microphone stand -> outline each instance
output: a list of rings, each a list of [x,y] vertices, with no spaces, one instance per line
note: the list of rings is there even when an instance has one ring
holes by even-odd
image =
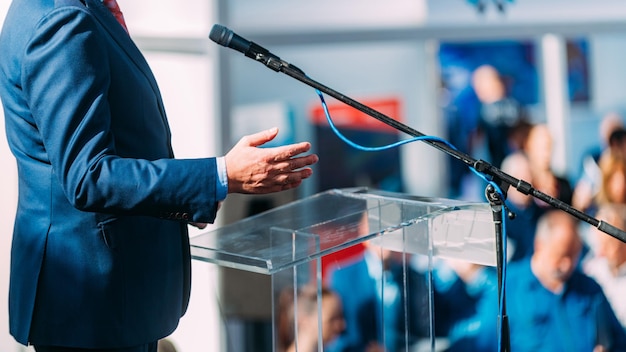
[[[491,207],[495,230],[496,250],[497,275],[498,281],[498,299],[502,304],[501,313],[498,317],[498,328],[501,338],[501,351],[506,352],[510,352],[510,333],[506,308],[506,303],[504,285],[504,262],[506,259],[506,254],[504,250],[503,240],[505,235],[503,231],[503,209],[506,209],[503,198],[493,185],[489,183],[485,190],[485,195]]]
[[[528,182],[513,177],[483,160],[477,160],[441,141],[425,139],[423,142],[455,158],[485,175],[503,191],[502,197],[490,183],[487,187],[485,193],[492,209],[495,228],[499,297],[502,301],[502,322],[498,327],[502,341],[500,348],[503,352],[510,352],[510,334],[503,287],[503,264],[506,259],[506,254],[503,250],[502,211],[507,190],[511,186],[515,188],[520,192],[543,201],[554,208],[559,209],[597,228],[601,231],[626,243],[626,232],[576,209],[568,204],[537,190]],[[379,112],[310,78],[301,70],[295,66],[282,60],[277,56],[255,44],[250,42],[252,50],[242,51],[248,57],[265,65],[274,71],[283,73],[340,101],[360,111],[365,113],[390,126],[413,137],[426,137],[426,135]],[[218,40],[217,43],[225,45]]]

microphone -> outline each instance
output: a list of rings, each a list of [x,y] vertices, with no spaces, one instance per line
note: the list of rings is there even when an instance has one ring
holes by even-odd
[[[277,72],[286,66],[293,67],[281,59],[264,48],[251,41],[249,41],[236,34],[231,30],[224,26],[215,24],[211,30],[209,36],[210,39],[218,44],[238,51],[242,53],[247,57],[251,58],[264,64],[273,70]]]

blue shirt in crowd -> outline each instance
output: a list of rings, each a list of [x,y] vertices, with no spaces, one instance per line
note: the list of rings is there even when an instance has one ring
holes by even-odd
[[[508,266],[506,291],[507,309],[510,325],[511,347],[514,352],[533,351],[556,352],[593,351],[595,346],[602,345],[609,351],[626,351],[626,333],[615,316],[600,286],[592,279],[576,269],[560,293],[554,293],[548,290],[540,283],[531,270],[530,260],[524,260],[517,263],[512,263]]]

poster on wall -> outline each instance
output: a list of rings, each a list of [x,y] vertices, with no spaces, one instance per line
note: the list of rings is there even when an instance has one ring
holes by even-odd
[[[400,156],[398,148],[375,152],[362,151],[347,144],[339,138],[331,128],[321,105],[317,104],[310,109],[309,116],[315,130],[315,142],[320,160],[318,164],[318,190],[323,191],[328,189],[361,186],[371,187],[388,191],[401,192],[403,188],[400,165]],[[344,136],[351,141],[362,146],[373,147],[385,146],[397,142],[399,138],[399,132],[392,127],[360,111],[341,102],[327,104],[333,123]],[[401,104],[399,98],[391,97],[370,98],[359,101],[363,104],[401,122]]]

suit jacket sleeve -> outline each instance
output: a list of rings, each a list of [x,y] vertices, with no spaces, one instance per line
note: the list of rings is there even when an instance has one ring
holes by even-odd
[[[167,217],[190,221],[213,222],[217,211],[216,194],[216,164],[214,158],[187,160],[173,160],[169,137],[169,131],[160,96],[147,65],[127,58],[123,50],[112,51],[113,44],[99,23],[86,11],[65,7],[52,12],[39,23],[24,52],[21,81],[26,101],[31,110],[33,127],[41,138],[40,154],[34,153],[31,157],[47,158],[70,203],[80,210]]]

